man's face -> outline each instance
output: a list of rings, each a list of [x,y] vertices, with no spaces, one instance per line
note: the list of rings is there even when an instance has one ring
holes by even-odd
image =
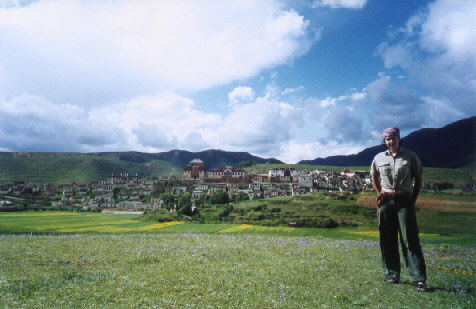
[[[393,150],[395,150],[399,148],[399,144],[400,140],[398,137],[394,136],[386,136],[384,140],[386,145],[388,149]]]

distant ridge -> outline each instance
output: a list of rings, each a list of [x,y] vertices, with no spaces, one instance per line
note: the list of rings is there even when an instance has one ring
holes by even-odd
[[[180,150],[173,150],[168,152],[158,153],[126,152],[73,153],[59,152],[0,152],[0,183],[21,180],[26,180],[35,183],[41,183],[62,184],[74,182],[87,182],[109,178],[113,174],[127,173],[144,177],[152,177],[176,175],[182,175],[184,167],[193,159],[199,159],[203,161],[209,170],[218,167],[224,167],[228,165],[237,166],[248,166],[252,164],[261,164],[266,163],[283,164],[280,160],[260,158],[245,152],[227,152],[219,150],[210,150],[199,152],[191,152]]]
[[[125,152],[107,152],[85,153],[59,152],[0,152],[0,183],[21,180],[31,181],[35,183],[59,183],[84,182],[105,179],[114,174],[127,173],[136,174],[142,177],[150,177],[176,175],[182,175],[184,166],[194,159],[201,159],[209,169],[229,166],[248,166],[252,164],[285,164],[277,159],[257,157],[246,152],[230,152],[214,149],[199,152],[192,152],[181,150],[173,150],[159,153]],[[476,166],[476,117],[470,117],[450,124],[442,128],[432,129],[422,129],[414,132],[403,138],[405,148],[416,152],[420,158],[424,167],[457,168],[468,166],[472,168]],[[385,149],[382,145],[378,145],[349,156],[335,156],[301,161],[297,164],[305,164],[331,166],[369,166],[375,154]]]
[[[266,159],[252,155],[246,152],[229,152],[211,149],[199,152],[192,152],[181,150],[172,150],[167,152],[155,153],[129,152],[111,152],[89,153],[87,154],[92,155],[112,157],[124,161],[136,163],[147,163],[154,160],[159,160],[169,162],[170,164],[184,168],[188,163],[194,159],[199,159],[204,162],[208,169],[223,167],[227,165],[234,165],[241,162],[248,161],[257,164],[271,163],[272,164],[285,164],[282,162],[273,158]]]
[[[459,168],[474,163],[476,158],[476,116],[463,119],[447,125],[441,128],[426,128],[415,131],[403,138],[403,148],[413,151],[420,157],[423,166],[429,167],[448,168]],[[385,150],[384,145],[378,145],[364,150],[356,154],[344,156],[332,156],[324,158],[317,158],[313,160],[301,160],[298,164],[324,165],[333,166],[369,166],[377,153]]]

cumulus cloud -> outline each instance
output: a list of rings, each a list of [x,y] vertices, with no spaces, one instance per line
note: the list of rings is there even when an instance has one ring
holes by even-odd
[[[304,86],[300,85],[300,86],[293,88],[287,88],[283,90],[281,94],[284,96],[298,93],[304,90]]]
[[[356,113],[354,113],[352,109],[346,106],[341,106],[339,105],[332,108],[325,121],[326,127],[329,133],[327,139],[335,141],[339,143],[349,143],[349,141],[359,141],[362,137],[362,117]]]
[[[250,87],[245,87],[239,86],[241,87],[237,87],[227,95],[231,104],[235,104],[241,101],[242,100],[252,100],[254,96],[254,92],[252,88]]]
[[[133,128],[131,132],[137,137],[137,142],[144,147],[149,148],[147,147],[158,149],[170,149],[176,147],[177,143],[177,139],[175,136],[165,132],[161,130],[159,126],[154,124],[148,124],[140,123],[138,126]]]
[[[210,144],[206,141],[205,140],[200,132],[196,132],[194,131],[192,132],[191,132],[185,136],[182,146],[185,149],[192,151],[201,151],[210,148]]]
[[[366,4],[368,0],[316,0],[312,3],[311,7],[316,8],[322,7],[339,8],[355,9],[359,9],[363,8]]]
[[[291,140],[289,142],[281,144],[281,153],[280,160],[290,164],[296,163],[302,160],[312,160],[318,158],[324,158],[329,156],[354,154],[362,150],[362,144],[357,144],[352,141],[347,141],[343,143],[339,143],[336,141],[326,141],[326,143],[314,142],[310,142],[301,144]]]
[[[302,126],[304,111],[288,103],[277,100],[269,93],[264,96],[257,98],[255,102],[235,106],[231,112],[223,119],[222,125],[217,128],[216,132],[211,133],[212,138],[221,145],[223,149],[228,149],[236,151],[247,151],[262,155],[267,155],[278,152],[281,143],[289,141],[293,136],[297,127]]]
[[[0,10],[0,92],[10,96],[18,95],[24,92],[45,96],[54,101],[92,106],[119,101],[139,95],[151,95],[163,90],[173,91],[180,89],[201,89],[252,76],[264,69],[289,62],[308,51],[314,35],[308,28],[308,22],[294,10],[285,10],[275,1],[181,1],[105,1],[91,2],[52,0],[34,2],[29,5]]]
[[[100,106],[96,108],[87,109],[70,104],[57,104],[40,97],[26,94],[10,99],[0,97],[0,143],[5,151],[76,151],[80,152],[101,151],[135,150],[140,151],[166,151],[172,148],[182,148],[187,149],[204,147],[206,143],[196,132],[212,130],[221,124],[221,116],[213,113],[206,113],[198,111],[193,100],[172,93],[146,97],[140,97],[119,103],[115,108]]]
[[[139,97],[121,103],[114,110],[107,107],[95,109],[93,114],[102,116],[103,121],[116,124],[125,132],[128,140],[128,144],[135,149],[139,149],[143,151],[163,151],[181,147],[190,149],[184,141],[192,132],[198,132],[211,130],[221,123],[221,116],[214,113],[207,113],[199,111],[193,100],[174,93],[165,93],[160,95]]]
[[[368,85],[366,89],[371,104],[373,104],[374,110],[370,116],[370,120],[373,125],[378,128],[396,126],[403,130],[419,128],[423,127],[426,121],[422,109],[424,101],[420,96],[407,87],[404,86],[400,87],[392,88],[391,78],[387,76],[382,76]]]
[[[414,88],[419,87],[425,94],[419,100],[406,89],[402,95],[394,94],[390,101],[394,101],[399,99],[415,102],[423,112],[431,116],[431,120],[437,125],[443,125],[449,122],[457,120],[464,115],[474,115],[474,99],[476,95],[476,36],[474,28],[476,17],[473,1],[462,1],[440,0],[430,4],[427,10],[410,18],[406,25],[397,33],[392,34],[389,41],[382,44],[379,48],[379,52],[383,59],[386,67],[390,69],[397,67],[401,68],[408,78],[407,86]],[[414,111],[408,103],[409,112]]]
[[[123,131],[113,123],[106,123],[99,121],[93,116],[82,108],[69,104],[55,104],[41,97],[25,94],[10,99],[0,98],[0,143],[5,150],[34,151],[88,151],[98,147],[103,149],[109,145],[120,145],[124,140],[122,139]]]

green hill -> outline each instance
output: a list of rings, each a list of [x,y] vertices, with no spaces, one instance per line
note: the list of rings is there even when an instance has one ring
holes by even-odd
[[[34,183],[41,183],[60,184],[76,182],[87,182],[105,179],[113,174],[128,173],[132,175],[138,174],[141,177],[147,177],[167,175],[182,173],[181,168],[176,167],[167,162],[156,160],[145,163],[135,163],[102,156],[65,153],[28,153],[28,154],[16,156],[0,154],[0,182],[12,182],[16,180],[25,180]]]
[[[133,152],[101,153],[38,153],[32,152],[24,153],[0,152],[0,182],[9,183],[19,180],[23,180],[36,183],[62,184],[76,182],[87,182],[105,179],[114,174],[126,173],[143,177],[154,177],[176,175],[182,175],[185,159],[177,160],[177,156],[166,157],[162,155]],[[266,174],[271,168],[290,167],[301,170],[313,171],[317,169],[323,169],[333,172],[348,170],[369,171],[369,166],[344,167],[297,164],[262,164],[263,160],[249,159],[247,155],[235,154],[220,159],[219,153],[226,154],[226,152],[210,151],[202,153],[207,153],[209,157],[202,157],[210,161],[207,165],[208,169],[216,167],[218,163],[213,164],[210,155],[214,154],[213,158],[222,163],[244,168],[249,173]],[[476,166],[468,165],[460,169],[438,168],[424,168],[424,181],[441,183],[445,182],[457,185],[463,184],[476,183]],[[188,153],[190,158],[198,153]],[[183,157],[179,152],[178,157]]]

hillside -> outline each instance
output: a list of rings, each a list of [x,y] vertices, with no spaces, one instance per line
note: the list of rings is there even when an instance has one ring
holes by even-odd
[[[114,174],[127,173],[144,177],[153,177],[175,175],[183,175],[183,169],[191,160],[198,158],[205,162],[208,168],[222,167],[226,165],[232,165],[242,162],[251,162],[255,164],[271,162],[276,164],[283,163],[275,159],[265,159],[251,155],[245,152],[226,152],[219,150],[211,150],[200,152],[192,152],[177,150],[161,153],[121,152],[84,153],[12,152],[6,152],[0,153],[0,182],[12,182],[18,180],[24,180],[35,183],[61,184],[75,182],[86,182],[104,179]]]
[[[198,152],[192,152],[181,150],[173,150],[166,152],[156,153],[126,152],[76,153],[20,152],[0,152],[0,182],[11,182],[17,180],[25,180],[35,183],[48,183],[55,184],[93,181],[107,178],[113,173],[118,174],[123,173],[136,174],[142,177],[177,175],[182,175],[184,167],[193,159],[201,159],[206,165],[209,170],[227,165],[245,167],[248,172],[266,173],[270,168],[281,166],[285,164],[277,159],[257,157],[246,152],[228,152],[220,150],[209,150]],[[422,129],[414,132],[403,138],[405,148],[416,152],[421,159],[424,167],[431,167],[453,169],[458,168],[457,179],[449,169],[441,173],[437,171],[434,175],[445,175],[444,181],[456,183],[472,183],[471,176],[475,172],[476,144],[476,116],[461,120],[438,129]],[[331,170],[331,167],[368,167],[376,153],[385,150],[381,144],[364,150],[357,154],[346,156],[337,156],[300,161],[298,165],[285,165],[301,169],[313,170],[317,164]]]
[[[403,147],[417,153],[425,167],[451,168],[458,168],[473,164],[476,158],[476,115],[469,118],[457,121],[441,128],[427,128],[416,131],[403,138]],[[378,145],[364,150],[356,154],[344,156],[332,156],[325,158],[317,158],[313,160],[302,160],[297,164],[329,165],[332,166],[369,166],[374,156],[378,153],[385,150],[384,145]]]
[[[282,164],[282,162],[273,158],[267,159],[254,156],[246,152],[227,152],[220,150],[209,150],[198,152],[192,152],[181,150],[172,150],[167,152],[157,153],[123,152],[125,153],[112,152],[110,153],[91,153],[91,155],[104,156],[115,158],[124,161],[139,163],[147,163],[154,160],[159,160],[168,162],[172,165],[184,168],[188,163],[194,159],[199,159],[204,162],[208,169],[223,167],[227,165],[233,165],[245,161],[250,161],[256,164],[265,163]]]
[[[12,182],[16,180],[25,180],[34,183],[62,184],[76,182],[87,182],[104,179],[111,176],[112,173],[118,174],[122,173],[137,174],[142,177],[149,176],[155,176],[176,174],[182,172],[181,168],[176,167],[167,162],[155,160],[144,164],[119,160],[108,157],[73,153],[0,153],[0,182]]]

